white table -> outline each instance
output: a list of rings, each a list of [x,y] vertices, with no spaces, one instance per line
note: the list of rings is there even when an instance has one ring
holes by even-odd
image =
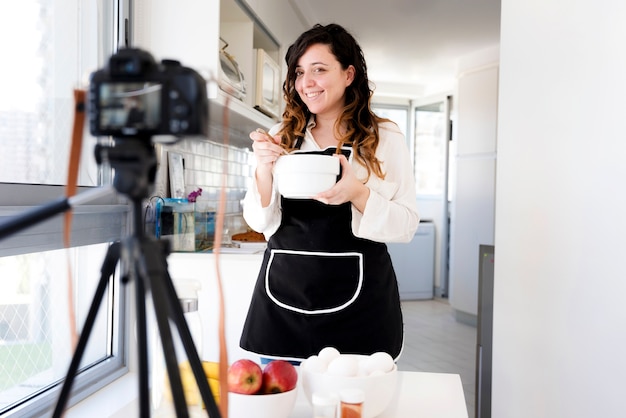
[[[459,374],[432,373],[399,371],[398,376],[398,387],[396,393],[389,406],[378,418],[467,418],[468,414],[461,380]],[[312,418],[312,409],[303,392],[299,392],[295,408],[289,418]]]

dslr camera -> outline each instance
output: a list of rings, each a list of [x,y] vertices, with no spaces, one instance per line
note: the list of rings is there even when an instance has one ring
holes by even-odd
[[[88,116],[91,135],[104,136],[109,135],[119,138],[148,138],[155,135],[171,135],[177,137],[192,135],[208,135],[208,100],[205,79],[198,73],[174,60],[163,60],[158,64],[151,54],[146,51],[135,48],[124,48],[111,56],[106,67],[92,73],[90,79],[88,105]]]

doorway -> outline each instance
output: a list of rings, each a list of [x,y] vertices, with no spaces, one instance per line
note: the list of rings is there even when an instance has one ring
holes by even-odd
[[[452,96],[447,95],[433,98],[423,102],[413,103],[412,107],[413,129],[412,153],[414,164],[418,209],[422,220],[434,222],[435,226],[435,297],[447,298],[449,293],[449,255],[450,205],[451,201],[449,184],[451,164],[450,153],[453,124],[451,116]]]

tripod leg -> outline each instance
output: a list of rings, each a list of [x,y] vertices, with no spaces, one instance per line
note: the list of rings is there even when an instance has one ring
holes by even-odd
[[[147,339],[147,330],[146,307],[145,296],[146,298],[146,289],[145,284],[141,278],[137,276],[137,268],[131,264],[131,268],[136,268],[133,271],[135,286],[136,320],[137,347],[139,402],[140,417],[150,417],[150,400],[149,383],[148,379],[149,375]],[[131,245],[131,251],[135,250]]]
[[[167,312],[170,319],[176,327],[195,378],[196,382],[209,417],[220,418],[221,416],[210,388],[191,334],[187,324],[171,278],[167,270],[165,248],[163,242],[151,242],[160,250],[144,252],[152,257],[148,264],[150,267],[150,277],[159,279],[152,281],[153,289],[153,297],[162,301],[162,306],[167,307]]]
[[[171,391],[177,418],[186,418],[188,413],[179,367],[167,313],[168,308],[166,305],[167,301],[160,293],[156,284],[152,283],[151,290],[157,323],[163,352],[170,384]]]
[[[143,253],[144,257],[138,257],[137,265],[140,277],[144,283],[145,288],[152,294],[155,316],[158,327],[172,394],[176,415],[179,418],[184,418],[188,417],[188,412],[172,335],[170,327],[168,310],[170,310],[167,299],[164,294],[161,284],[162,280],[158,266],[162,261],[157,258],[148,262],[144,256],[157,256],[161,254],[161,249],[156,242],[150,241],[144,239],[142,242]]]
[[[53,418],[57,418],[61,417],[67,403],[68,398],[71,392],[71,388],[87,344],[106,289],[108,285],[109,278],[113,275],[120,256],[120,242],[115,242],[109,248],[105,257],[101,270],[101,276],[77,345],[68,370],[56,405],[53,414]]]
[[[174,286],[168,274],[163,284],[166,288],[166,296],[169,298],[168,305],[172,306],[170,313],[170,318],[176,327],[192,370],[205,406],[210,417],[220,418],[220,413],[209,385],[202,364],[201,360],[194,344],[192,335],[189,329],[180,304],[177,298]]]

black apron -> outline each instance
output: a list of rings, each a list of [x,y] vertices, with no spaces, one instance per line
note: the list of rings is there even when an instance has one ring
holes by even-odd
[[[290,199],[282,197],[282,221],[278,230],[270,237],[255,287],[240,342],[242,348],[265,357],[304,359],[328,346],[336,347],[341,353],[366,354],[383,351],[395,358],[400,354],[403,342],[403,322],[395,273],[385,244],[355,237],[351,230],[351,202],[340,205],[327,205],[311,199]]]

